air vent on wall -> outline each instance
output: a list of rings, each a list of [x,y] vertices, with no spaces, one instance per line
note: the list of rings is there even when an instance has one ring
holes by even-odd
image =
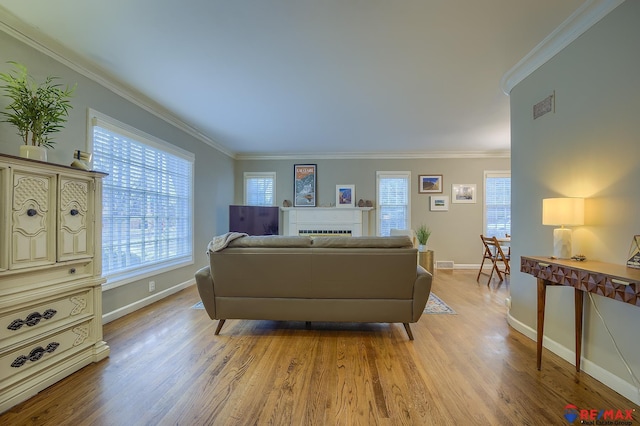
[[[534,120],[550,112],[555,112],[555,90],[553,93],[544,99],[533,106],[533,116]]]
[[[436,261],[436,269],[454,269],[454,261]]]

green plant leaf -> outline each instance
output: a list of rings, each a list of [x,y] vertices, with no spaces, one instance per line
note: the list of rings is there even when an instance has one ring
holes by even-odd
[[[77,86],[69,87],[56,83],[59,77],[49,76],[41,83],[37,83],[33,77],[28,74],[26,66],[16,62],[8,61],[15,69],[8,73],[0,73],[0,82],[4,83],[0,88],[4,90],[11,103],[0,113],[2,120],[15,126],[24,143],[36,146],[44,146],[48,148],[53,148],[54,143],[50,138],[49,134],[58,132],[63,129],[72,106],[70,100]]]

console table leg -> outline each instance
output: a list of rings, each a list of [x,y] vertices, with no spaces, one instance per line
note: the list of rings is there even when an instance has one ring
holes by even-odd
[[[538,288],[537,289],[537,369],[541,371],[541,365],[543,342],[544,320],[545,309],[546,289],[546,284],[545,280],[539,278],[537,281]]]
[[[581,356],[582,330],[583,320],[583,310],[584,298],[583,291],[575,288],[575,348],[576,360],[575,364],[576,372],[580,372]]]

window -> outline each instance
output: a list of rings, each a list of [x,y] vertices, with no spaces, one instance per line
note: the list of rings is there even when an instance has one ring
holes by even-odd
[[[194,155],[94,111],[90,111],[91,147],[95,169],[110,174],[103,180],[102,261],[103,276],[107,278],[106,288],[115,287],[154,274],[193,263],[193,171]]]
[[[503,237],[507,234],[511,234],[511,211],[510,207],[511,195],[511,180],[510,171],[501,171],[499,172],[485,172],[485,194],[484,235],[489,236]]]
[[[410,195],[409,197],[410,172],[377,172],[377,219],[378,217],[377,234],[380,236],[390,236],[390,229],[409,229],[410,225]]]
[[[276,197],[275,194],[275,190],[276,172],[244,172],[244,205],[267,206],[274,206]]]

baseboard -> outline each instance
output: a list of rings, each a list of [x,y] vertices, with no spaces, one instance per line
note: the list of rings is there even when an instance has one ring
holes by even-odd
[[[615,375],[589,360],[583,357],[581,360],[581,371],[589,375],[633,402],[640,405],[640,393],[637,387],[620,377]],[[575,352],[572,350],[545,336],[543,339],[543,347],[549,350],[559,356],[566,361],[575,366]],[[537,333],[534,329],[516,319],[507,312],[507,322],[512,328],[537,342]],[[531,359],[532,368],[535,368],[535,359]],[[544,355],[543,357],[542,364],[544,369]]]
[[[195,278],[189,280],[159,292],[128,305],[102,315],[102,323],[105,324],[122,317],[137,310],[149,305],[173,294],[190,286],[195,284]]]

